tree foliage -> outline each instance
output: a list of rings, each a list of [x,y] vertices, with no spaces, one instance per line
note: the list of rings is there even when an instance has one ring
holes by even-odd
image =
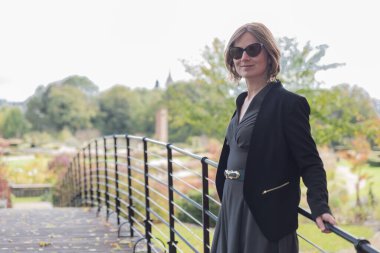
[[[145,89],[131,89],[125,86],[120,85],[116,85],[100,94],[98,98],[99,112],[96,120],[96,126],[100,129],[103,134],[126,133],[133,134],[140,133],[143,135],[151,136],[155,130],[155,115],[161,104],[163,103],[162,98],[163,91],[156,89],[151,90]]]
[[[287,88],[305,96],[311,105],[311,122],[313,134],[317,143],[321,145],[338,143],[342,144],[347,140],[352,137],[365,134],[370,138],[376,138],[379,131],[374,129],[374,124],[377,118],[375,108],[368,93],[360,87],[347,84],[337,85],[330,89],[324,89],[320,87],[321,82],[317,80],[315,76],[318,72],[343,66],[345,64],[339,63],[335,63],[323,65],[320,62],[325,55],[328,46],[323,44],[315,47],[311,46],[310,41],[300,48],[298,42],[293,38],[284,37],[279,39],[279,45],[282,51],[281,66],[281,72],[279,78]],[[371,128],[371,132],[364,132]]]
[[[307,97],[311,106],[312,111],[311,116],[311,122],[313,134],[317,143],[321,145],[328,144],[345,144],[351,137],[366,135],[370,139],[375,139],[379,131],[375,127],[377,116],[370,97],[366,91],[359,87],[346,84],[341,84],[328,89],[317,89],[300,92]]]
[[[340,63],[335,63],[323,65],[320,63],[321,59],[325,56],[328,45],[324,44],[313,47],[309,41],[301,48],[295,38],[282,37],[277,40],[282,53],[280,63],[281,71],[279,75],[279,78],[288,89],[295,91],[302,89],[318,89],[321,82],[317,81],[315,76],[317,72],[337,68],[346,64]]]
[[[133,92],[128,88],[120,85],[116,85],[102,93],[100,95],[98,99],[99,109],[99,113],[96,119],[97,125],[103,134],[109,134],[124,133],[128,131],[134,132],[132,112],[133,114],[132,105],[136,102],[136,98],[133,96]]]
[[[133,116],[135,132],[147,136],[151,136],[155,133],[155,129],[156,113],[161,107],[165,106],[164,95],[164,90],[158,89],[154,89],[138,88],[133,90],[134,95],[136,99],[135,104],[132,105],[133,109]]]
[[[29,122],[26,119],[24,115],[20,109],[16,107],[5,107],[0,110],[0,136],[2,136],[5,138],[19,138],[23,136],[29,130],[30,126]]]
[[[214,39],[211,47],[206,46],[202,54],[203,61],[199,64],[191,64],[186,61],[182,61],[187,72],[193,76],[192,80],[185,82],[178,82],[168,87],[166,98],[168,105],[169,112],[170,134],[171,140],[182,141],[192,135],[206,135],[210,137],[222,138],[225,134],[226,122],[228,122],[232,114],[234,106],[234,97],[237,86],[226,79],[227,72],[224,66],[224,58],[223,54],[224,48],[224,43],[218,39]]]
[[[99,93],[98,88],[93,82],[86,77],[78,76],[70,76],[64,79],[37,88],[34,95],[27,102],[26,118],[31,124],[34,131],[47,131],[55,133],[68,129],[72,133],[96,127],[104,134],[122,133],[141,134],[149,136],[155,132],[155,118],[157,110],[164,106],[168,107],[169,115],[169,127],[170,141],[184,141],[191,136],[205,135],[213,138],[222,139],[225,135],[225,130],[235,108],[235,98],[245,88],[245,84],[233,83],[227,79],[228,73],[224,64],[224,42],[218,39],[214,39],[211,45],[204,48],[201,62],[193,63],[182,59],[185,70],[193,77],[189,80],[169,84],[166,90],[160,89],[131,89],[121,85],[114,86],[108,90]],[[302,46],[293,38],[279,38],[278,43],[282,52],[280,80],[289,89],[305,96],[311,105],[312,112],[311,117],[312,131],[316,141],[319,145],[343,143],[352,137],[365,134],[373,145],[380,142],[380,135],[378,127],[379,119],[375,112],[369,96],[362,88],[345,84],[335,86],[330,89],[323,89],[315,76],[318,72],[335,68],[344,65],[340,63],[320,64],[326,53],[327,45],[312,46],[309,42]]]
[[[49,127],[49,119],[47,118],[46,111],[45,100],[44,96],[47,89],[43,86],[39,86],[35,91],[34,95],[29,98],[26,103],[27,105],[26,116],[27,120],[31,123],[33,130],[39,131],[43,131],[48,129]]]
[[[71,131],[76,132],[77,130],[90,128],[92,125],[91,119],[96,115],[96,109],[95,104],[90,101],[86,96],[79,88],[71,86],[59,85],[54,85],[49,88],[45,98],[46,106],[45,110],[50,122],[56,130],[61,131],[66,127],[70,129]]]
[[[88,96],[94,96],[98,94],[99,90],[98,86],[95,85],[91,80],[84,76],[80,76],[74,75],[66,78],[61,81],[60,80],[60,85],[63,86],[71,86],[79,89],[85,94]]]
[[[45,87],[41,86],[36,89],[35,93],[27,102],[27,108],[26,117],[31,123],[34,130],[41,131],[60,131],[66,128],[73,132],[82,129],[92,128],[92,121],[97,112],[97,107],[93,96],[98,90],[97,86],[91,82],[87,77],[72,76],[63,80],[54,82]]]
[[[320,71],[328,70],[345,65],[341,63],[320,64],[326,53],[327,45],[312,46],[309,41],[301,47],[294,38],[283,37],[277,40],[282,53],[281,64],[281,71],[279,78],[288,89],[306,96],[312,108],[311,117],[312,131],[317,143],[321,145],[335,143],[342,143],[347,139],[362,134],[366,131],[366,135],[377,140],[380,132],[375,125],[378,120],[368,93],[356,86],[340,85],[330,89],[322,89],[315,75]],[[224,43],[216,38],[211,47],[206,46],[202,54],[202,63],[192,65],[183,60],[185,70],[193,76],[192,81],[176,83],[168,88],[167,97],[170,119],[170,128],[171,138],[184,140],[188,135],[200,135],[204,134],[213,137],[222,138],[225,133],[226,125],[234,109],[234,99],[238,93],[242,91],[226,79],[227,73],[223,59]]]

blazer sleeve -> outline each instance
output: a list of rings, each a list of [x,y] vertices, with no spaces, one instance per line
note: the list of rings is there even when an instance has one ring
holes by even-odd
[[[298,166],[300,174],[307,189],[307,200],[311,210],[314,219],[324,213],[331,213],[328,203],[328,196],[326,176],[322,161],[320,157],[315,143],[311,135],[309,119],[310,109],[308,102],[304,97],[296,96],[285,116],[285,135],[291,154],[294,158]]]

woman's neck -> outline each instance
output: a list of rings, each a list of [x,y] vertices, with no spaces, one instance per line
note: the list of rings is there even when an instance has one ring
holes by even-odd
[[[248,91],[247,98],[248,100],[252,99],[255,95],[259,93],[260,90],[266,86],[268,82],[267,81],[266,79],[259,79],[255,80],[246,80],[247,90]]]

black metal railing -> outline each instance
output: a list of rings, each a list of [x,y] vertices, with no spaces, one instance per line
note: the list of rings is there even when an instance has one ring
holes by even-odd
[[[147,252],[210,252],[211,223],[215,223],[217,219],[217,211],[212,211],[211,206],[220,207],[220,203],[217,199],[214,178],[216,173],[217,163],[205,157],[200,156],[170,144],[143,137],[128,135],[112,135],[93,140],[86,145],[73,159],[61,183],[57,187],[59,198],[58,205],[63,206],[79,206],[84,205],[93,207],[97,206],[98,214],[103,207],[108,218],[114,213],[119,227],[119,236],[122,227],[127,224],[130,238],[139,236],[142,240],[137,240],[136,244],[143,240],[146,241]],[[354,237],[338,227],[327,224],[329,229],[335,234],[351,243],[357,252],[374,253],[380,252],[373,248],[367,240]],[[303,239],[318,251],[325,252],[319,245],[315,245],[299,233],[299,238]],[[310,213],[299,207],[299,214],[312,220]],[[189,225],[188,221],[197,225]]]

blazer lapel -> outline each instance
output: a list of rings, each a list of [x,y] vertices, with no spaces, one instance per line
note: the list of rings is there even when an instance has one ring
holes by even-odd
[[[253,140],[255,140],[255,136],[257,133],[257,129],[260,128],[261,125],[263,120],[262,119],[262,115],[266,113],[265,112],[269,102],[272,100],[275,95],[276,90],[277,90],[280,88],[282,88],[282,84],[279,82],[277,82],[269,85],[273,85],[272,86],[263,99],[260,109],[258,113],[254,128],[253,128],[250,141],[250,145],[248,153],[250,153],[251,148],[252,150],[253,145],[258,144]]]

